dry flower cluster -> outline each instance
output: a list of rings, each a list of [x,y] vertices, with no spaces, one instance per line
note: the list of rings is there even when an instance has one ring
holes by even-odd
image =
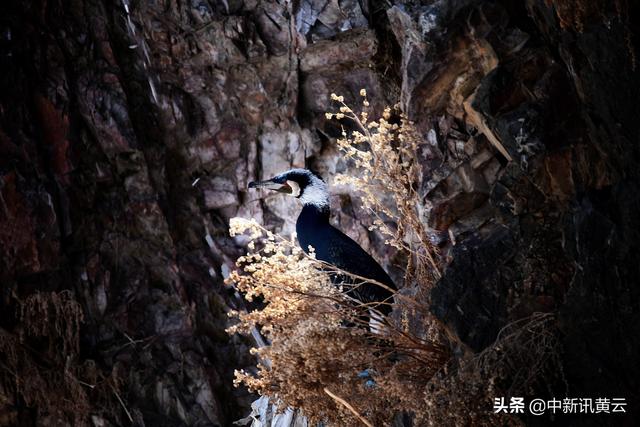
[[[445,349],[437,344],[417,338],[390,322],[383,338],[373,334],[365,327],[356,327],[367,308],[360,306],[346,294],[346,290],[335,287],[330,280],[330,274],[339,272],[333,267],[320,262],[300,249],[295,242],[275,235],[253,221],[234,219],[230,223],[231,234],[249,233],[251,252],[238,260],[238,269],[227,279],[251,301],[258,297],[264,302],[263,308],[246,313],[230,313],[239,320],[228,332],[250,332],[251,328],[259,327],[271,345],[253,350],[260,360],[257,373],[236,372],[236,384],[243,383],[251,390],[270,397],[282,407],[299,407],[311,420],[350,425],[357,423],[355,412],[377,425],[387,424],[395,412],[413,408],[414,398],[447,357]],[[338,404],[333,396],[345,398],[353,410]]]
[[[321,262],[299,249],[293,237],[288,240],[274,234],[252,221],[235,219],[230,224],[231,235],[249,233],[249,253],[237,261],[238,269],[230,275],[226,284],[233,285],[250,301],[259,298],[258,307],[247,313],[232,312],[238,323],[227,331],[248,333],[259,328],[270,344],[253,350],[260,362],[255,372],[236,372],[236,383],[269,398],[281,408],[292,407],[299,409],[312,420],[338,425],[389,425],[400,412],[411,413],[416,425],[441,425],[445,423],[483,425],[511,424],[519,422],[509,417],[494,417],[491,411],[492,397],[525,389],[544,380],[550,365],[557,366],[557,341],[553,332],[553,316],[542,315],[514,323],[505,330],[493,346],[476,356],[453,359],[451,349],[455,340],[429,311],[429,292],[439,276],[438,254],[429,239],[426,227],[420,217],[421,202],[416,190],[420,181],[420,170],[416,154],[424,142],[410,122],[400,117],[399,124],[391,122],[391,109],[386,109],[381,120],[370,121],[366,111],[357,114],[345,103],[343,97],[332,94],[332,99],[339,104],[339,111],[325,116],[355,126],[355,130],[338,141],[339,147],[356,168],[357,176],[339,176],[339,183],[352,184],[361,192],[363,203],[375,217],[374,227],[387,237],[386,243],[405,253],[408,260],[403,293],[396,294],[394,312],[387,321],[384,336],[371,334],[366,327],[356,327],[366,309],[348,296],[345,289],[335,287],[330,281],[330,274],[349,274]],[[369,107],[365,92],[361,90],[363,108]]]
[[[387,238],[386,243],[409,254],[409,264],[406,270],[407,280],[420,280],[424,286],[431,283],[440,276],[437,260],[437,251],[430,241],[425,224],[420,215],[421,202],[416,190],[420,180],[420,166],[417,159],[417,154],[424,141],[411,122],[401,115],[399,123],[391,123],[392,111],[388,106],[379,120],[370,120],[366,109],[369,105],[364,88],[360,93],[364,110],[359,113],[354,112],[344,101],[343,97],[332,94],[332,99],[340,105],[338,114],[326,113],[328,119],[348,119],[357,127],[349,136],[343,127],[342,138],[337,140],[338,146],[348,160],[352,160],[356,170],[353,175],[338,175],[335,183],[351,185],[360,192],[363,204],[375,218],[373,228],[377,229]]]

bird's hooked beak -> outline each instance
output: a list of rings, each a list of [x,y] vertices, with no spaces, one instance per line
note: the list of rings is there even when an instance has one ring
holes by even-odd
[[[277,183],[270,179],[270,180],[250,182],[248,185],[248,188],[265,188],[274,191],[287,194],[292,194],[293,190],[291,186],[286,182],[281,184]]]

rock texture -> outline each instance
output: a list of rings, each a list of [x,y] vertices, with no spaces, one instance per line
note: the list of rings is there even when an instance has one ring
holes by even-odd
[[[225,335],[226,312],[239,304],[222,282],[242,248],[226,234],[227,221],[234,216],[252,217],[285,233],[291,231],[298,206],[277,196],[261,200],[245,190],[248,180],[263,179],[289,167],[313,166],[327,177],[346,168],[331,140],[340,130],[323,119],[333,91],[353,102],[366,87],[374,112],[398,102],[424,135],[430,148],[422,153],[424,220],[434,231],[446,260],[446,269],[433,294],[433,310],[473,352],[490,345],[503,325],[536,311],[559,312],[564,349],[563,360],[568,390],[556,389],[556,396],[627,397],[629,411],[639,408],[640,356],[638,173],[640,124],[637,7],[633,2],[590,2],[583,0],[482,1],[478,0],[359,2],[349,0],[148,2],[76,0],[69,2],[32,0],[0,4],[0,326],[3,340],[16,340],[41,369],[68,372],[71,364],[95,363],[98,380],[79,374],[93,425],[227,425],[247,414],[251,397],[232,386],[233,369],[249,366],[248,341]],[[70,292],[84,313],[78,350],[52,364],[38,359],[44,338],[31,335],[21,341],[20,309],[33,294]],[[73,419],[73,414],[39,410],[20,393],[20,383],[6,367],[11,355],[0,344],[0,423],[27,425]],[[338,191],[332,201],[339,225],[392,268],[390,255],[351,195]],[[119,385],[97,395],[109,378]],[[595,418],[573,423],[609,423]]]

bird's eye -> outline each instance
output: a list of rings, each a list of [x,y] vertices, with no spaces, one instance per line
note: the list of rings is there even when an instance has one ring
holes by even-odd
[[[301,190],[299,184],[296,182],[291,180],[287,180],[286,182],[287,184],[291,189],[291,195],[295,197],[299,197],[301,193]]]

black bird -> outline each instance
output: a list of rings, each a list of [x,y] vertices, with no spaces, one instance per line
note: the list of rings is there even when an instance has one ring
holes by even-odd
[[[391,311],[390,305],[393,301],[393,291],[396,286],[381,266],[354,241],[329,223],[330,214],[329,195],[326,183],[317,175],[306,169],[292,169],[268,180],[249,183],[249,188],[264,188],[288,194],[301,200],[303,208],[297,220],[296,227],[297,237],[300,245],[305,252],[309,253],[309,246],[313,247],[317,258],[349,273],[381,283],[390,289],[366,281],[347,292],[359,301],[370,305],[387,316]],[[333,275],[332,280],[336,283],[354,281],[342,276]],[[370,323],[376,323],[378,315],[370,310]],[[377,329],[374,324],[371,329]]]

